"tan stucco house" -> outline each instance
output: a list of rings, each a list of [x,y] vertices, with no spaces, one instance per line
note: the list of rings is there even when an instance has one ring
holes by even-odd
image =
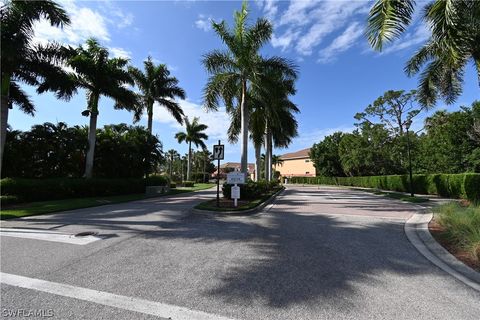
[[[310,148],[305,149],[290,153],[287,153],[281,156],[283,163],[277,166],[276,170],[280,172],[281,176],[285,177],[300,176],[316,176],[316,170],[309,156]]]

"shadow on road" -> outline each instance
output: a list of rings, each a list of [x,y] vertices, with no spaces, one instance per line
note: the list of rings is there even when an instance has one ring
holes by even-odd
[[[151,241],[187,241],[192,246],[204,246],[226,242],[233,252],[239,247],[246,246],[250,255],[221,255],[222,251],[212,251],[210,258],[227,267],[216,269],[214,277],[221,284],[202,288],[204,295],[236,305],[247,305],[255,301],[263,301],[269,306],[281,308],[322,298],[326,303],[329,299],[336,300],[336,306],[349,308],[350,298],[357,293],[359,284],[376,285],[385,285],[385,273],[403,277],[433,272],[432,267],[417,253],[406,239],[402,222],[373,220],[369,221],[359,220],[354,222],[330,216],[311,213],[305,215],[300,206],[307,202],[293,196],[308,194],[304,191],[288,189],[267,214],[242,218],[209,218],[193,215],[183,219],[163,220],[152,219],[149,214],[159,209],[152,203],[135,202],[109,212],[93,212],[84,216],[78,215],[74,218],[63,215],[31,219],[33,224],[59,224],[69,222],[107,229],[137,232],[138,236]],[[163,210],[167,214],[175,211],[180,204],[173,197]],[[383,203],[369,205],[368,210],[392,211]],[[354,204],[347,201],[335,203],[338,206],[347,206],[353,210],[357,206],[366,207],[365,203]],[[337,196],[353,200],[362,199],[362,195],[350,195],[346,192]],[[330,192],[318,191],[308,191],[312,195],[325,198]],[[308,200],[310,205],[320,205],[322,201]],[[183,206],[191,205],[199,200],[188,200]]]

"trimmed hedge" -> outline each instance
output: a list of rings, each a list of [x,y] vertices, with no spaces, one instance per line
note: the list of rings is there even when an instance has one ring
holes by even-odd
[[[277,180],[268,182],[264,180],[256,182],[250,180],[245,184],[240,184],[240,195],[241,199],[250,200],[258,199],[269,192],[277,188],[279,184]],[[231,188],[233,185],[228,184],[224,184],[222,188],[222,193],[225,198],[231,199]]]
[[[194,187],[195,182],[193,181],[184,181],[182,186],[185,187]]]
[[[463,198],[475,202],[480,202],[480,174],[476,173],[466,173],[464,174],[418,174],[413,176],[413,187],[415,193],[424,194],[430,194],[453,198]],[[402,192],[410,192],[409,175],[389,175],[387,176],[340,177],[293,177],[289,179],[289,183],[316,184],[339,185],[381,189]]]
[[[26,202],[50,200],[55,200],[71,198],[119,195],[141,193],[145,192],[145,179],[103,179],[63,178],[41,179],[21,179],[5,178],[0,181],[0,185],[2,197],[7,196],[11,204],[12,196],[17,198],[17,202]]]
[[[149,186],[165,186],[169,185],[170,181],[169,177],[164,175],[150,175],[146,180],[146,185]]]

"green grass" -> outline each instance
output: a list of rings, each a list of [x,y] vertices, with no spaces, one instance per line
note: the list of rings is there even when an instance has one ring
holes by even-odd
[[[78,198],[58,200],[35,202],[21,204],[9,206],[6,210],[2,209],[0,215],[0,219],[5,219],[16,218],[26,216],[36,215],[69,210],[98,206],[108,204],[124,202],[137,200],[146,198],[144,194],[130,194],[132,195],[127,195],[104,197],[98,197]]]
[[[34,215],[46,214],[55,212],[71,210],[83,208],[99,206],[109,204],[125,202],[148,198],[143,194],[132,194],[128,195],[101,197],[78,198],[57,200],[36,202],[26,203],[8,206],[6,209],[2,209],[0,213],[0,220],[8,219]],[[158,196],[172,195],[208,189],[215,185],[214,184],[200,183],[193,187],[172,189],[167,193]]]
[[[216,206],[216,199],[203,202],[194,207],[195,209],[212,211],[221,212],[234,212],[243,211],[255,208],[273,196],[277,192],[281,190],[278,189],[264,195],[260,198],[252,200],[245,204],[234,208],[220,208]]]
[[[463,206],[456,202],[453,202],[434,208],[435,216],[437,221],[445,230],[443,234],[447,240],[457,248],[461,249],[469,253],[470,255],[477,263],[480,262],[480,205],[475,205]]]

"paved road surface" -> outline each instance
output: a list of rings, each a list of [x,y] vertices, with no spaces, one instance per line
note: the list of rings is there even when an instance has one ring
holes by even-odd
[[[3,222],[1,227],[50,230],[66,233],[95,230],[102,239],[85,245],[1,236],[1,269],[3,273],[48,281],[44,288],[57,287],[61,284],[70,285],[54,294],[48,289],[26,289],[24,285],[1,285],[2,315],[17,309],[51,309],[57,319],[159,319],[148,313],[166,315],[178,320],[188,308],[195,317],[252,319],[480,319],[480,294],[437,268],[420,255],[408,241],[403,230],[404,223],[413,212],[411,205],[362,192],[330,187],[302,187],[290,186],[278,199],[269,211],[257,216],[216,218],[187,214],[194,204],[214,196],[213,190],[195,193],[78,210],[70,213],[39,216]],[[98,290],[95,299],[78,299],[86,289]],[[116,297],[135,297],[131,305]],[[178,313],[169,307],[178,306]],[[148,312],[159,309],[159,313]]]

